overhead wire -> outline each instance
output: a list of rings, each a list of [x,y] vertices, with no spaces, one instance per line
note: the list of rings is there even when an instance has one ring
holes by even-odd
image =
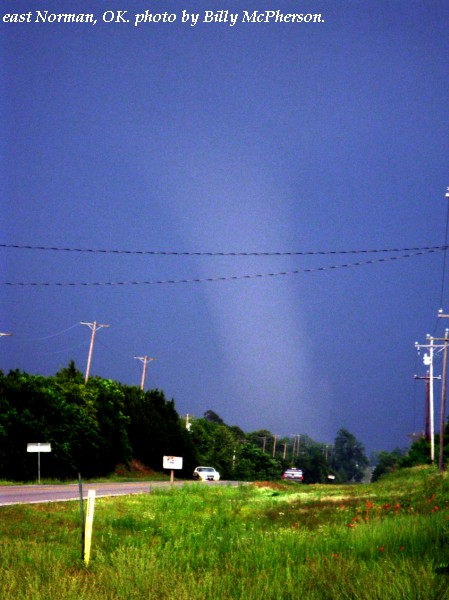
[[[442,281],[441,283],[440,306],[442,308],[444,296],[446,277],[447,248],[449,233],[449,187],[447,190],[446,197],[448,200],[447,204],[446,217],[445,232],[444,243],[445,247],[443,259]]]
[[[284,256],[317,256],[334,255],[357,254],[382,253],[415,252],[422,252],[448,250],[448,241],[446,236],[446,241],[444,246],[432,246],[397,248],[382,248],[342,250],[313,251],[294,251],[230,252],[219,251],[213,252],[197,251],[199,252],[185,251],[138,250],[120,249],[80,248],[74,247],[45,246],[35,245],[24,245],[0,243],[0,248],[9,249],[19,249],[62,252],[112,254],[146,255],[155,256],[200,256],[223,257],[235,257],[240,256],[250,257],[261,256],[265,257]]]
[[[18,337],[14,336],[14,340],[27,341],[45,341],[45,340],[54,338],[64,334],[69,331],[80,325],[80,323],[76,323],[61,331],[41,337]]]
[[[448,199],[446,213],[445,233],[444,242],[445,248],[443,257],[443,261],[441,281],[441,285],[439,306],[439,310],[442,311],[443,307],[445,293],[446,281],[447,273],[446,275],[447,253],[447,247],[449,235],[449,188],[447,189],[446,198]],[[439,319],[437,316],[433,331],[434,335],[436,334],[438,327],[439,323]]]
[[[415,252],[409,252],[405,254],[384,257],[351,263],[328,265],[329,266],[311,267],[288,271],[274,272],[225,276],[220,276],[196,278],[169,279],[163,280],[162,279],[142,281],[127,281],[79,282],[0,282],[0,286],[21,287],[71,287],[80,286],[84,287],[113,286],[157,285],[188,283],[216,282],[223,281],[247,280],[259,278],[268,278],[335,270],[380,263],[384,263],[443,251],[446,246],[439,246],[435,247],[428,247],[419,249]]]

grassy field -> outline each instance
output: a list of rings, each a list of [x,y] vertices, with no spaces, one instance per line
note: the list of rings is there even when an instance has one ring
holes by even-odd
[[[307,486],[295,484],[259,484],[236,487],[189,484],[182,488],[123,498],[98,499],[96,503],[90,564],[86,567],[81,559],[81,534],[79,504],[75,502],[4,507],[0,508],[0,583],[2,599],[58,600],[79,599],[233,599],[415,599],[432,600],[449,599],[449,477],[428,467],[399,472],[375,484],[343,486]]]

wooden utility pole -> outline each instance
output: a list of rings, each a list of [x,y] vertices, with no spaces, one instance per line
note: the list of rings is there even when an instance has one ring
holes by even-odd
[[[440,471],[444,470],[443,452],[444,444],[445,411],[446,397],[447,362],[448,336],[449,329],[446,329],[444,339],[443,364],[443,375],[441,407],[440,420],[440,437],[439,460],[439,467]],[[438,315],[439,318],[449,318],[449,314],[444,314],[441,308]],[[449,201],[449,187],[447,187],[445,196]],[[447,238],[447,231],[446,236]]]
[[[434,462],[435,457],[434,442],[434,405],[433,382],[434,378],[433,373],[433,356],[435,347],[434,342],[434,338],[428,334],[427,337],[429,344],[425,345],[421,345],[415,342],[415,346],[418,350],[422,347],[429,348],[429,354],[424,354],[424,364],[429,367],[429,409],[430,431],[430,453],[432,465]]]
[[[449,337],[449,330],[445,329],[445,336],[443,339],[444,343],[443,358],[442,391],[440,421],[440,437],[439,460],[439,470],[444,470],[443,452],[444,444],[445,413],[446,397],[447,366],[447,356]],[[449,318],[449,314],[443,314],[443,310],[439,310],[438,318]]]
[[[426,383],[426,394],[425,417],[425,425],[424,436],[426,441],[429,442],[430,440],[430,429],[429,431],[430,419],[429,415],[430,413],[430,374],[428,370],[426,376],[419,376],[415,375],[414,378],[416,380],[424,380]],[[432,379],[441,380],[441,376],[434,376]]]
[[[447,328],[445,331],[444,343],[443,358],[442,386],[441,408],[440,415],[440,429],[439,452],[439,470],[442,471],[444,470],[444,459],[443,455],[444,445],[445,414],[446,396],[447,363],[447,355],[449,336],[448,338],[449,331]]]
[[[434,339],[430,335],[429,339],[430,343],[429,354],[430,365],[429,366],[430,390],[429,393],[429,412],[430,424],[431,462],[434,463],[434,406],[433,383],[433,365]]]
[[[275,457],[276,447],[277,435],[275,435],[274,437],[273,446],[273,450],[272,455],[273,459]]]
[[[142,357],[134,356],[134,358],[143,362],[143,370],[140,389],[144,390],[146,376],[147,364],[152,361],[157,360],[156,358],[146,356]]]
[[[426,378],[426,397],[425,420],[425,436],[426,442],[430,440],[429,420],[430,400],[430,374],[428,370],[425,380]]]
[[[91,339],[87,363],[85,379],[85,383],[87,383],[89,377],[92,358],[94,343],[95,339],[96,331],[101,328],[108,328],[111,326],[107,324],[97,324],[95,321],[91,323],[89,322],[81,322],[80,324],[88,326],[92,331]]]
[[[429,366],[429,384],[430,388],[429,395],[429,408],[430,430],[430,440],[431,460],[434,464],[434,427],[433,394],[433,380],[437,378],[433,376],[433,354],[435,349],[443,349],[443,374],[442,378],[443,382],[442,389],[441,412],[440,421],[440,446],[439,467],[442,471],[444,467],[443,462],[443,442],[444,436],[445,414],[447,366],[447,348],[449,341],[449,330],[446,329],[444,338],[435,338],[429,335],[426,336],[430,343],[422,347],[429,348],[429,355],[424,355],[424,363]],[[449,318],[449,315],[443,315],[440,309],[438,317]],[[435,345],[435,341],[443,341],[444,345]],[[419,349],[420,346],[416,341],[415,346]]]

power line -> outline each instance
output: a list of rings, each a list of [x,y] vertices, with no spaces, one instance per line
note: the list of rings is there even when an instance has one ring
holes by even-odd
[[[443,306],[445,286],[446,274],[447,248],[447,246],[444,252],[444,253],[442,273],[441,292],[440,297],[440,307],[442,307]],[[448,236],[449,214],[449,202],[448,204],[447,214],[446,221],[446,228],[445,239],[447,243]]]
[[[418,252],[439,251],[449,249],[447,237],[446,238],[446,245],[403,248],[365,249],[341,250],[317,251],[290,251],[282,252],[278,251],[272,252],[267,251],[261,252],[198,252],[138,250],[114,249],[100,249],[68,247],[47,246],[8,244],[0,243],[0,248],[11,249],[19,249],[49,251],[83,253],[116,254],[141,255],[162,256],[199,256],[222,257],[255,257],[259,256],[263,257],[286,256],[315,256],[376,253],[411,252]]]
[[[440,310],[442,310],[444,300],[446,281],[446,273],[447,253],[449,233],[449,188],[448,186],[444,197],[447,199],[446,219],[445,230],[444,242],[445,248],[444,252],[442,269],[441,284],[440,298],[439,305]],[[438,328],[438,324],[439,320],[437,318],[435,323],[433,331],[435,335]]]
[[[28,342],[29,341],[43,341],[45,340],[54,338],[63,334],[77,327],[79,327],[79,323],[77,323],[63,330],[53,334],[48,335],[41,337],[15,337],[15,340]]]
[[[443,265],[442,276],[442,280],[440,302],[440,308],[442,307],[444,298],[444,294],[446,277],[446,268],[447,252],[447,248],[449,232],[449,188],[448,186],[445,196],[447,200],[446,224],[445,229],[445,234],[444,243],[446,247],[444,253]]]
[[[247,280],[259,278],[277,277],[334,270],[380,263],[384,263],[439,252],[445,250],[445,246],[432,247],[402,255],[385,257],[350,263],[308,268],[298,269],[291,271],[274,272],[228,276],[220,276],[200,278],[138,281],[123,281],[113,282],[109,281],[99,282],[0,282],[0,286],[21,287],[88,287],[111,286],[160,285],[170,284],[215,282],[224,281]]]

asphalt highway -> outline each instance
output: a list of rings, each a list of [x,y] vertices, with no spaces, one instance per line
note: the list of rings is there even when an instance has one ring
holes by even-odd
[[[35,485],[7,486],[0,486],[0,506],[31,503],[41,503],[79,500],[79,489],[78,484],[60,485],[47,485],[33,484]],[[86,498],[89,490],[96,490],[96,497],[114,496],[149,493],[156,488],[170,487],[170,482],[140,482],[118,483],[93,483],[83,484],[83,497]],[[182,486],[186,482],[180,481],[175,481],[173,486]],[[213,485],[213,483],[203,483],[200,485]],[[187,482],[191,485],[195,482]]]

